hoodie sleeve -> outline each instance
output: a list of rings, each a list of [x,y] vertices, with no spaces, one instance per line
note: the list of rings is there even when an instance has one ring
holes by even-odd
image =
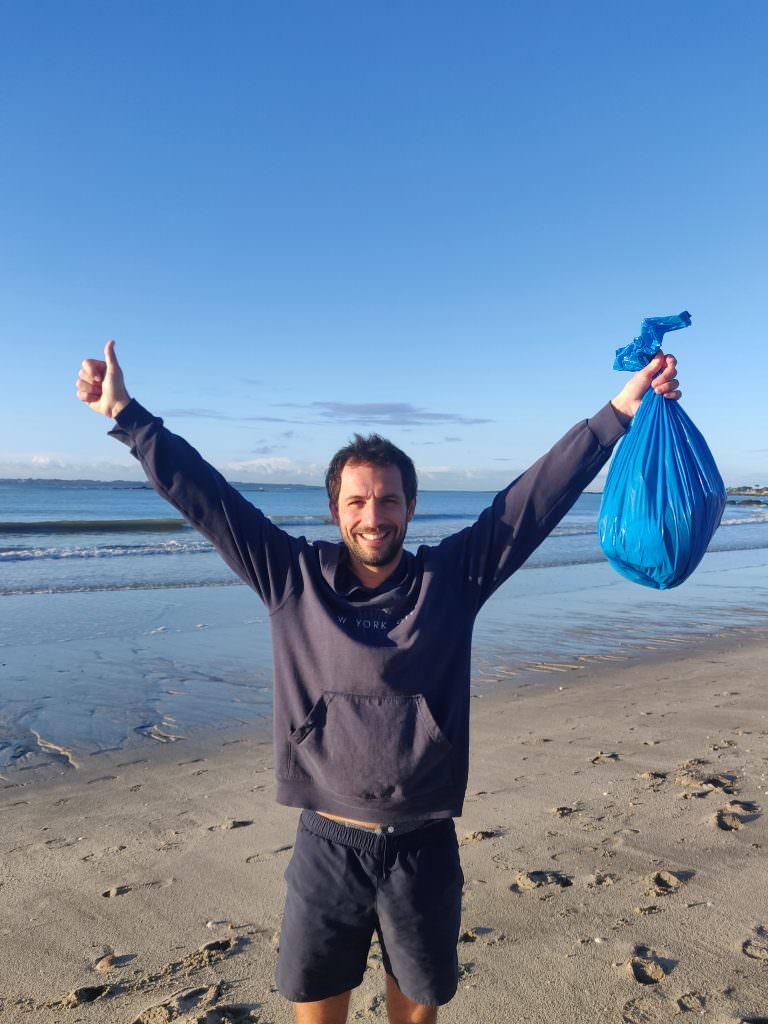
[[[445,539],[438,547],[436,553],[439,560],[447,559],[460,569],[462,590],[470,589],[478,610],[495,590],[519,568],[557,525],[609,458],[616,442],[623,434],[630,420],[607,403],[595,416],[576,425],[542,457],[525,472],[497,495],[472,526]]]
[[[260,596],[271,612],[279,607],[294,589],[297,577],[298,549],[301,542],[277,527],[258,509],[249,502],[187,442],[164,427],[162,419],[153,416],[134,399],[116,416],[116,425],[108,434],[130,447],[131,454],[139,460],[149,481],[157,493],[177,509],[186,520],[209,540],[231,569]]]

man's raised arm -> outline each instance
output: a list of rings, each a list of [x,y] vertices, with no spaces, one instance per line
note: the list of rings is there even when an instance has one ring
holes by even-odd
[[[127,393],[122,370],[115,354],[113,341],[108,341],[104,351],[105,360],[87,359],[82,363],[77,382],[77,397],[93,410],[117,422],[110,435],[128,445],[132,454],[140,461],[149,481],[157,492],[180,512],[188,522],[207,538],[234,572],[257,592],[272,612],[279,607],[292,592],[297,575],[297,563],[302,543],[277,527],[234,488],[191,445],[165,428],[161,419],[153,416]]]
[[[659,353],[644,369],[634,374],[619,394],[593,417],[577,424],[546,454],[497,495],[491,505],[482,512],[474,525],[445,539],[439,546],[458,567],[460,575],[458,586],[468,587],[474,594],[478,607],[514,572],[519,568],[562,519],[609,458],[615,444],[625,431],[641,403],[644,394],[651,388],[659,395],[676,401],[681,395],[676,377],[677,362],[674,356]]]

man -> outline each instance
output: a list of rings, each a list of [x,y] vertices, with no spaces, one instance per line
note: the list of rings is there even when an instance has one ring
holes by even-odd
[[[410,458],[379,436],[358,437],[331,460],[326,480],[331,511],[343,543],[309,542],[282,532],[235,490],[196,451],[128,396],[112,342],[106,343],[105,360],[85,359],[77,383],[79,399],[117,423],[111,434],[131,447],[154,487],[214,544],[229,566],[258,593],[269,609],[273,636],[275,764],[278,802],[303,808],[291,863],[277,970],[278,990],[295,1004],[297,1024],[345,1024],[351,990],[361,983],[374,930],[379,936],[387,979],[387,1008],[391,1024],[435,1024],[438,1008],[456,993],[462,882],[453,818],[461,814],[467,778],[471,632],[479,608],[547,536],[607,460],[649,387],[672,401],[680,397],[674,357],[660,354],[591,419],[577,424],[552,450],[496,497],[473,526],[413,554],[402,547],[416,505],[416,475]]]

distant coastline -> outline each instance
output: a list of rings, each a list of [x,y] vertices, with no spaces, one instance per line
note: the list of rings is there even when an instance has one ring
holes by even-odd
[[[747,505],[762,506],[768,503],[768,487],[756,486],[744,486],[727,488],[727,504],[734,505]]]
[[[24,477],[18,478],[0,477],[0,485],[7,484],[35,487],[55,486],[65,488],[92,488],[120,490],[152,490],[151,484],[144,480],[128,480],[124,479],[106,480],[97,480],[86,478],[71,479],[63,478],[42,478]],[[231,481],[232,485],[241,491],[325,491],[323,484],[282,483],[243,481]],[[727,487],[726,492],[730,503],[745,503],[738,499],[757,499],[756,504],[768,503],[768,485],[743,485],[736,487]],[[603,491],[588,489],[584,493],[600,495]],[[437,490],[456,490],[456,488],[437,488]],[[488,493],[492,493],[493,488],[484,488]],[[433,490],[433,488],[421,488],[421,490]]]
[[[153,490],[150,484],[142,480],[96,480],[84,478],[79,479],[57,478],[0,478],[0,484],[7,484],[37,486],[41,487],[54,485],[64,488],[97,488],[118,490],[122,489],[137,490]],[[304,491],[325,490],[324,486],[295,483],[275,483],[243,482],[231,481],[232,485],[240,490],[271,491],[275,490],[296,491]]]

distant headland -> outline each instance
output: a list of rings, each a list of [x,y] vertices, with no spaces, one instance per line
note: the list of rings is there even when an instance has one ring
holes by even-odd
[[[768,486],[763,486],[753,485],[749,486],[730,487],[726,489],[728,504],[749,505],[762,505],[768,502]]]

